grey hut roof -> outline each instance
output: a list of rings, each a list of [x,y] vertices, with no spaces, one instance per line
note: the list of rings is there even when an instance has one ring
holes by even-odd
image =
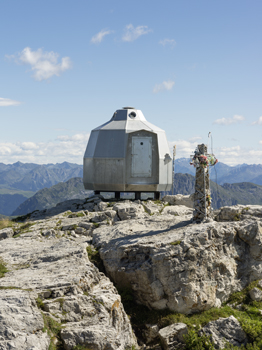
[[[84,157],[111,157],[125,157],[126,148],[122,146],[125,144],[125,134],[127,134],[139,130],[145,130],[157,134],[158,136],[160,146],[160,152],[159,156],[163,158],[166,153],[169,153],[166,140],[165,131],[149,122],[146,119],[141,111],[131,107],[124,107],[123,109],[117,110],[109,121],[94,129],[91,134],[90,138]],[[102,146],[108,141],[108,137],[114,140],[111,149],[106,149]]]

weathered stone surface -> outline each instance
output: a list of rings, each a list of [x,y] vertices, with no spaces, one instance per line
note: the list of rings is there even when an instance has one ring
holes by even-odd
[[[28,349],[41,350],[46,350],[49,348],[50,340],[46,332],[43,332],[44,324],[42,315],[36,305],[35,301],[37,294],[33,292],[16,289],[2,289],[0,292],[0,350],[15,349],[19,349],[24,350]]]
[[[134,218],[140,218],[145,217],[147,216],[144,207],[143,209],[143,205],[134,202],[126,201],[125,202],[117,203],[114,205],[113,210],[115,210],[121,220],[128,220]]]
[[[190,208],[186,206],[182,205],[176,205],[174,206],[167,206],[163,208],[162,214],[169,214],[177,216],[180,216],[191,215],[192,218],[193,213],[193,209]]]
[[[1,240],[12,237],[14,234],[14,232],[12,228],[5,228],[1,230],[0,231],[0,240]]]
[[[219,318],[218,320],[210,322],[204,327],[202,328],[201,332],[203,332],[209,336],[211,336],[211,339],[217,349],[222,349],[225,347],[226,341],[235,346],[246,345],[247,341],[247,337],[245,333],[241,327],[239,321],[233,316],[226,318]]]
[[[137,300],[151,308],[158,309],[168,308],[176,312],[189,313],[208,309],[214,306],[219,307],[229,296],[233,292],[240,290],[253,280],[262,279],[262,246],[261,223],[258,218],[248,219],[241,222],[214,222],[204,223],[200,225],[192,224],[188,216],[163,215],[149,216],[145,218],[118,222],[113,227],[104,227],[96,229],[93,233],[93,244],[100,248],[100,255],[103,260],[107,272],[115,283],[132,287]]]
[[[48,335],[42,332],[43,326],[43,318],[35,303],[37,295],[41,296],[45,310],[45,314],[60,322],[64,321],[61,336],[65,349],[70,350],[78,344],[95,349],[103,349],[110,345],[110,349],[124,349],[136,344],[129,320],[123,308],[120,297],[112,283],[89,261],[86,250],[87,245],[85,236],[79,236],[72,231],[70,238],[63,237],[59,238],[43,236],[38,231],[34,232],[34,227],[39,229],[43,223],[36,223],[29,229],[33,231],[16,238],[10,238],[2,241],[0,247],[0,256],[6,262],[9,271],[0,281],[0,287],[5,288],[15,287],[23,290],[4,289],[0,291],[0,319],[3,312],[6,314],[6,320],[0,328],[0,349],[32,349],[47,350],[50,342]],[[12,316],[12,312],[19,314],[19,317]],[[15,296],[12,298],[7,298],[8,293]],[[55,225],[57,220],[49,219]],[[32,289],[33,292],[29,292],[24,289]],[[9,343],[15,344],[13,348]]]
[[[184,337],[188,332],[187,325],[183,323],[176,323],[161,329],[159,332],[159,336],[161,340],[162,345],[165,350],[179,349],[183,349],[185,345],[185,342]]]
[[[254,289],[250,290],[249,294],[252,300],[257,301],[262,301],[262,290],[257,288],[252,288]]]
[[[178,195],[168,195],[164,196],[162,200],[169,203],[171,205],[181,205],[185,206],[189,208],[193,208],[194,206],[194,194],[188,195],[176,194]]]
[[[163,207],[164,206],[163,203],[160,203],[156,204],[152,201],[149,200],[147,201],[143,203],[142,203],[144,207],[146,212],[150,215],[159,214]]]
[[[144,332],[144,336],[146,339],[146,343],[148,344],[152,342],[156,339],[158,338],[159,334],[159,328],[157,324],[147,324],[146,323]]]

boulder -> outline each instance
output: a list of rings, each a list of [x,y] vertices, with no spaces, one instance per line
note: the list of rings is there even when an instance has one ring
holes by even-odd
[[[164,328],[160,329],[159,334],[162,346],[163,346],[164,350],[183,349],[185,346],[185,342],[184,337],[188,332],[187,325],[183,323],[176,323],[171,325]]]
[[[249,294],[252,300],[255,301],[262,301],[262,290],[257,288],[253,288],[253,289],[249,291]]]
[[[200,335],[203,331],[207,335],[211,337],[212,342],[213,342],[216,349],[224,349],[227,342],[228,342],[234,346],[239,346],[247,344],[247,337],[245,333],[241,327],[239,321],[233,316],[231,316],[227,318],[219,318],[218,320],[209,322],[200,332]]]
[[[162,215],[165,214],[169,214],[177,216],[180,216],[191,215],[192,218],[193,214],[193,209],[190,208],[184,205],[172,205],[170,206],[165,206],[163,210],[162,211]]]
[[[181,205],[185,206],[189,208],[193,208],[194,206],[194,194],[188,195],[176,194],[178,195],[167,195],[162,198],[162,201],[167,202],[171,205]]]
[[[5,229],[1,229],[0,232],[0,240],[2,240],[13,236],[14,234],[14,232],[12,228],[3,228]]]
[[[146,216],[146,213],[144,208],[143,205],[134,202],[128,201],[124,201],[126,202],[116,203],[113,207],[113,211],[114,209],[117,213],[121,221],[122,220],[129,220],[135,218],[142,218]]]
[[[150,216],[117,222],[114,226],[97,228],[93,233],[93,244],[98,248],[106,270],[112,281],[119,285],[132,287],[136,301],[154,309],[163,309],[168,308],[173,311],[188,314],[221,306],[233,292],[241,290],[252,281],[262,278],[262,268],[261,264],[262,248],[261,222],[256,218],[249,220],[230,222],[226,223],[213,221],[198,225],[191,222],[191,216],[176,216],[168,214]]]
[[[148,344],[152,342],[158,338],[159,336],[159,328],[157,324],[145,324],[145,329],[143,333],[143,334],[146,339],[146,343]]]

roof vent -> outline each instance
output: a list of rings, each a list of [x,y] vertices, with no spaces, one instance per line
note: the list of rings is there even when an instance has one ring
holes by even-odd
[[[136,109],[133,107],[123,107],[123,109]]]

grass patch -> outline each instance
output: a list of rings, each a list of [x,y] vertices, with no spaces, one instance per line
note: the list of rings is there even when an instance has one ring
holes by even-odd
[[[47,332],[51,340],[49,347],[49,350],[60,350],[64,349],[62,342],[61,336],[60,332],[61,332],[62,327],[61,323],[58,322],[49,316],[48,316],[43,313],[42,314],[44,322],[44,327],[42,331],[45,332]]]
[[[4,277],[6,275],[4,274],[8,272],[8,270],[6,267],[6,263],[2,260],[4,259],[0,258],[0,278]]]
[[[171,242],[170,245],[179,245],[181,242],[181,240],[173,242]]]
[[[13,227],[14,224],[10,219],[4,218],[5,219],[1,219],[0,222],[0,230],[6,228]]]
[[[33,223],[28,223],[30,222],[26,223],[22,225],[21,225],[19,229],[20,229],[20,233],[23,233],[28,232],[30,227],[34,225]]]
[[[256,287],[260,289],[258,285],[258,281],[253,281],[245,288],[241,291],[231,294],[227,302],[228,303],[237,305],[242,303],[247,304],[253,303],[249,295],[249,291]]]
[[[36,300],[37,307],[42,310],[44,310],[44,304],[42,299],[40,299],[42,298],[38,296]]]
[[[93,223],[93,227],[94,225],[97,229],[99,227],[99,223]]]
[[[21,290],[21,288],[13,286],[0,286],[0,290],[6,290],[17,289]]]
[[[72,350],[93,350],[83,345],[77,345],[73,347]]]
[[[226,345],[225,349],[237,350],[241,349],[258,350],[262,350],[262,316],[259,309],[262,309],[262,302],[255,302],[250,299],[249,292],[252,288],[257,287],[258,281],[254,281],[248,286],[240,292],[233,293],[230,297],[227,303],[234,304],[242,304],[241,310],[235,309],[225,304],[220,308],[212,308],[206,311],[201,312],[189,315],[175,313],[168,310],[150,310],[145,306],[136,304],[133,292],[131,288],[117,288],[121,297],[124,308],[129,317],[134,330],[137,337],[144,340],[143,335],[143,331],[146,323],[154,324],[158,324],[160,329],[175,323],[184,322],[188,327],[189,333],[185,338],[187,350],[214,350],[215,348],[207,336],[199,335],[198,331],[205,326],[208,322],[217,320],[219,317],[226,318],[232,315],[240,322],[241,326],[246,333],[249,341],[246,347],[237,348],[229,344]]]

